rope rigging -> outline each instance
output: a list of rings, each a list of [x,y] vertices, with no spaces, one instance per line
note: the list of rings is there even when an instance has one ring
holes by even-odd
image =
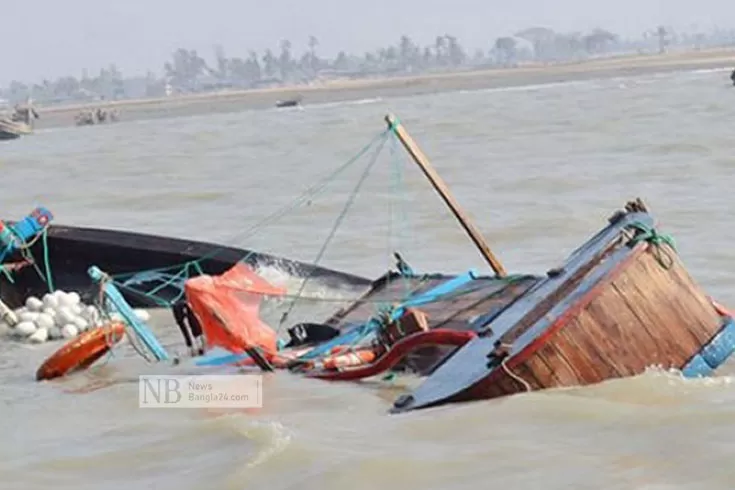
[[[376,162],[387,140],[383,139],[377,148],[371,160],[362,173],[358,181],[349,196],[342,210],[336,219],[333,226],[319,251],[313,264],[318,265],[327,249],[353,204]],[[296,296],[285,313],[283,314],[279,323],[279,329],[285,322],[292,311],[304,290],[311,275],[309,275],[302,281]]]
[[[326,188],[348,169],[352,167],[373,148],[376,148],[348,200],[325,241],[312,265],[318,265],[364,183],[377,162],[378,158],[389,138],[392,142],[391,153],[394,158],[394,179],[393,192],[399,196],[403,181],[402,170],[397,158],[396,137],[390,128],[381,132],[345,163],[325,176],[288,204],[260,220],[237,236],[240,240],[251,237],[264,228],[273,224],[304,204],[310,204],[315,198],[324,193]],[[144,296],[161,306],[170,306],[183,298],[183,285],[187,279],[204,273],[201,266],[202,262],[214,257],[225,248],[220,247],[194,260],[162,268],[152,269],[113,275],[112,280],[116,286],[135,294]],[[169,286],[178,290],[173,300],[161,298],[158,294]],[[302,282],[295,300],[303,296],[303,291],[311,277],[310,273]],[[251,251],[238,260],[245,263],[258,252]],[[152,289],[137,287],[143,283],[159,283]],[[390,237],[394,231],[393,227],[394,217],[391,217]],[[410,268],[405,267],[402,272],[411,274]],[[405,210],[401,209],[404,213],[400,216],[405,220]],[[398,229],[404,230],[405,226]]]

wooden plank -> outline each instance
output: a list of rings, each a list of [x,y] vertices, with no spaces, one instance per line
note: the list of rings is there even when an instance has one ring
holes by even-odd
[[[675,279],[676,269],[682,266],[676,257],[672,268],[666,270],[658,262],[651,251],[641,261],[641,265],[655,284],[651,289],[651,294],[668,307],[675,319],[677,326],[686,330],[696,341],[700,345],[708,341],[711,336],[708,331],[719,328],[720,322],[711,304],[708,308],[698,307],[697,301],[693,301],[698,292],[691,282],[685,285]]]
[[[540,388],[549,388],[562,385],[561,380],[556,375],[554,371],[547,363],[542,356],[532,355],[522,363],[533,375],[537,380]]]
[[[518,380],[521,379],[527,383],[531,390],[538,390],[544,388],[531,369],[524,363],[511,367],[506,363],[505,369],[502,365],[498,367],[503,373],[504,384],[507,388],[508,384],[513,388],[507,393],[524,393],[528,391],[528,389],[524,383]],[[513,374],[513,376],[509,375],[506,369]]]
[[[688,356],[688,350],[685,344],[679,343],[675,336],[668,334],[661,335],[660,325],[667,320],[661,320],[659,314],[641,305],[642,295],[629,278],[625,277],[615,283],[615,287],[622,298],[628,311],[638,319],[641,328],[645,330],[650,341],[645,343],[651,358],[650,363],[665,363],[672,354],[676,360]]]
[[[577,320],[577,328],[565,328],[556,335],[562,339],[557,341],[560,348],[566,350],[576,350],[582,358],[587,359],[590,372],[594,373],[599,381],[620,376],[620,373],[605,359],[601,358],[596,340],[592,338],[588,331],[582,328]]]
[[[589,309],[590,313],[597,311],[605,317],[597,316],[598,325],[604,328],[603,333],[607,334],[609,342],[614,345],[613,355],[623,349],[626,356],[626,361],[632,369],[628,374],[634,374],[642,372],[650,363],[649,352],[657,350],[660,344],[654,341],[646,325],[641,323],[638,317],[631,312],[625,300],[619,293],[613,281],[599,299],[591,304]]]
[[[447,307],[443,305],[439,305],[440,310],[445,313],[442,318],[439,314],[431,317],[436,319],[436,323],[432,323],[432,328],[446,328],[463,330],[467,329],[469,320],[473,317],[487,314],[496,309],[501,308],[509,304],[518,298],[537,281],[528,279],[530,280],[510,284],[502,290],[480,296],[481,293],[473,294],[472,298],[473,302],[460,309],[456,303],[452,304]]]
[[[414,278],[406,278],[407,283],[403,283],[404,279],[393,280],[387,283],[381,288],[351,305],[346,313],[341,316],[337,323],[341,325],[348,323],[356,323],[365,321],[371,317],[376,313],[377,304],[381,302],[390,303],[397,302],[406,295],[405,286],[408,283],[410,291],[409,294],[416,294],[434,287],[439,284],[447,280],[451,279],[451,276],[438,278],[426,279],[418,277]]]
[[[495,256],[484,238],[451,194],[448,188],[421,150],[404,128],[393,115],[387,115],[384,120],[394,132],[415,162],[421,169],[434,188],[439,194],[452,212],[497,276],[502,277],[506,276],[506,271],[500,262]]]
[[[615,362],[619,371],[623,376],[641,374],[651,363],[651,354],[662,351],[661,344],[654,341],[649,332],[637,316],[630,311],[627,304],[612,283],[602,296],[590,305],[588,310],[594,317],[599,328],[599,335],[606,340],[605,345],[609,355]]]
[[[589,335],[577,317],[566,325],[553,337],[552,341],[557,349],[569,362],[577,374],[578,379],[584,384],[590,384],[599,382],[615,374],[613,370],[607,367],[607,363],[601,361],[597,355],[597,351],[596,346],[590,345],[591,349],[587,350],[580,349],[574,341],[577,337],[584,337],[588,339]]]
[[[628,270],[627,279],[631,294],[627,303],[632,312],[642,319],[648,330],[655,339],[668,345],[672,352],[679,352],[677,359],[684,355],[687,359],[701,348],[702,342],[688,329],[687,324],[695,320],[693,316],[686,312],[682,312],[678,305],[688,293],[688,291],[674,290],[664,290],[661,284],[666,282],[666,277],[661,274],[659,270],[651,270],[650,257],[645,254]],[[661,268],[657,262],[656,266]]]
[[[552,370],[559,382],[559,386],[573,386],[581,384],[579,378],[569,362],[552,343],[545,343],[535,354],[548,365]]]

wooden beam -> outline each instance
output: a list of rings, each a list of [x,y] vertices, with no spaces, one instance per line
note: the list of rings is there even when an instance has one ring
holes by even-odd
[[[450,209],[468,235],[497,276],[502,277],[506,276],[506,272],[501,263],[495,256],[484,238],[451,194],[447,186],[418,146],[394,116],[390,114],[384,118],[388,125],[394,132],[412,158]]]

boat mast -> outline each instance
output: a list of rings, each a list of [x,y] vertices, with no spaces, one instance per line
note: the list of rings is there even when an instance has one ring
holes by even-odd
[[[384,118],[388,125],[394,132],[402,144],[430,182],[434,188],[452,212],[478,249],[483,257],[498,277],[503,277],[507,275],[503,266],[495,256],[484,238],[451,194],[448,188],[421,150],[394,115],[389,114]]]

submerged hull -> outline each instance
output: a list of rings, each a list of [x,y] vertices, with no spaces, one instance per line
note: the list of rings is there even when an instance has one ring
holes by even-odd
[[[412,393],[396,401],[394,411],[399,412],[455,402],[494,398],[524,391],[593,384],[609,379],[640,374],[650,365],[681,369],[687,375],[707,374],[731,354],[735,345],[732,341],[733,319],[719,311],[688,275],[672,246],[653,231],[653,219],[644,210],[636,209],[621,216],[572,255],[562,268],[550,272],[549,277],[535,285],[496,317],[487,333],[463,346]]]
[[[161,286],[164,273],[172,276],[181,271],[183,264],[206,257],[198,263],[202,272],[209,274],[221,274],[240,260],[257,267],[270,266],[277,267],[292,275],[302,277],[309,276],[333,288],[351,287],[366,288],[371,284],[369,280],[361,277],[252,251],[203,242],[122,231],[56,225],[48,227],[47,246],[49,268],[54,286],[58,289],[78,291],[87,299],[97,294],[87,273],[88,267],[95,265],[112,276],[126,275],[118,284],[126,300],[134,307],[156,307],[181,297],[185,275],[156,291],[154,296],[149,293]],[[42,274],[33,267],[26,266],[14,272],[12,284],[4,275],[0,275],[0,297],[10,306],[17,307],[30,295],[40,296],[48,292],[48,287],[43,277],[45,249],[43,240],[38,239],[30,250]],[[134,277],[139,271],[150,271]],[[167,271],[156,271],[163,268],[171,268]]]

